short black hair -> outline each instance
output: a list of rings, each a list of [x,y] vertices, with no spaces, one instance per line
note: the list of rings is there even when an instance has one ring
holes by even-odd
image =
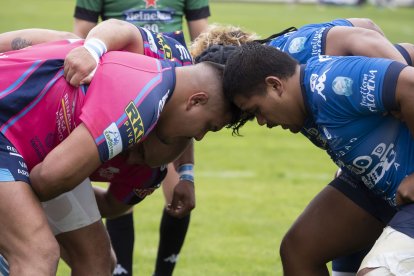
[[[257,94],[261,94],[265,93],[265,80],[267,76],[275,76],[282,79],[286,79],[294,74],[298,63],[287,54],[280,51],[273,47],[262,44],[258,42],[250,42],[240,46],[234,50],[227,60],[224,72],[223,83],[224,92],[227,98],[233,102],[235,96],[240,95],[247,97]],[[253,119],[254,115],[241,111],[237,121],[233,125],[233,133],[239,133],[239,129],[248,121]]]
[[[228,58],[238,47],[239,46],[223,45],[213,45],[208,48],[204,50],[201,54],[194,59],[196,64],[202,62],[206,61],[213,62],[218,64],[225,65]]]
[[[224,45],[213,45],[203,51],[199,56],[195,57],[195,64],[199,63],[204,62],[208,63],[214,67],[221,70],[223,79],[223,70],[225,69],[225,65],[229,56],[238,48],[238,46]],[[227,100],[229,100],[229,106],[232,117],[231,122],[225,126],[227,128],[231,128],[233,132],[233,135],[239,135],[240,122],[246,120],[247,114],[245,114],[229,99],[224,95]],[[252,120],[251,116],[248,118]]]
[[[287,54],[273,47],[254,42],[250,42],[241,46],[230,55],[227,61],[224,73],[223,85],[226,96],[232,100],[238,95],[249,97],[255,94],[260,94],[264,93],[265,81],[266,77],[271,76],[275,76],[282,79],[286,79],[294,75],[298,62]]]

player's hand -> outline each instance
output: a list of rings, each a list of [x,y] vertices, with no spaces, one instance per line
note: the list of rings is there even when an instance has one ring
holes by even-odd
[[[166,209],[169,214],[175,217],[181,218],[189,214],[195,207],[195,192],[194,183],[190,181],[186,180],[180,180],[174,189],[173,197],[171,202]]]
[[[396,203],[397,205],[401,205],[414,202],[414,174],[410,174],[402,180],[398,187],[396,194]]]
[[[64,74],[66,81],[70,83],[73,86],[77,87],[83,84],[89,84],[92,78],[96,68],[97,64],[95,60],[89,52],[82,46],[80,46],[71,50],[67,55],[64,62]]]

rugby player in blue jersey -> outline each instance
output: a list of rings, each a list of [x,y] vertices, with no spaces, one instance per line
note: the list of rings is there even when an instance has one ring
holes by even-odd
[[[414,45],[407,43],[396,44],[394,49],[385,37],[381,29],[369,19],[357,18],[339,19],[330,22],[305,25],[296,30],[292,28],[263,40],[258,40],[257,35],[245,31],[241,28],[229,25],[213,25],[198,37],[191,46],[190,51],[193,56],[199,56],[206,47],[217,44],[226,45],[240,45],[255,40],[277,48],[288,53],[300,63],[306,63],[310,57],[320,54],[343,55],[369,55],[375,57],[383,57],[392,58],[411,65],[414,58]],[[395,211],[387,203],[375,196],[371,196],[365,189],[354,189],[357,184],[343,177],[338,177],[332,181],[322,194],[327,197],[333,197],[344,202],[349,202],[349,208],[353,207],[353,214],[358,213],[371,228],[371,237],[366,239],[366,248],[353,254],[335,258],[332,262],[332,276],[355,275],[363,257],[370,249],[374,241],[380,234],[382,230]],[[294,248],[303,255],[285,260],[285,267],[292,266],[313,269],[318,271],[320,267],[326,267],[327,256],[312,254],[323,244],[298,242],[293,246],[282,246],[282,255],[293,254],[285,251]],[[299,228],[292,228],[285,239],[292,240],[290,236],[295,236]],[[340,254],[349,254],[349,250]],[[348,28],[352,26],[361,28]],[[342,238],[338,237],[340,244]]]
[[[413,272],[412,264],[414,257],[413,248],[414,227],[409,223],[414,217],[414,185],[413,181],[414,163],[410,160],[414,153],[414,141],[410,133],[414,131],[414,112],[411,107],[414,103],[414,68],[392,60],[379,58],[322,56],[311,58],[306,65],[301,66],[288,55],[274,48],[256,43],[248,43],[235,50],[227,61],[224,76],[224,87],[226,95],[241,109],[257,118],[258,123],[270,127],[280,126],[294,133],[302,133],[312,142],[326,151],[343,172],[341,176],[344,180],[364,184],[355,189],[366,189],[383,199],[396,209],[396,213],[373,248],[364,260],[358,275],[364,275],[368,271],[384,270],[393,275],[407,275],[407,271]],[[307,254],[324,255],[327,262],[344,252],[352,252],[364,246],[372,238],[371,225],[358,212],[354,214],[353,202],[339,200],[331,190],[329,197],[323,190],[293,225],[297,233],[282,242],[282,259],[285,275],[328,275],[327,267],[311,268],[302,266],[302,256]],[[301,242],[318,245],[314,252],[298,252],[301,248],[293,248]]]

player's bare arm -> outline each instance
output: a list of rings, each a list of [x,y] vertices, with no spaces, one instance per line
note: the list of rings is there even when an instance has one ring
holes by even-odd
[[[188,27],[190,35],[191,41],[193,41],[201,33],[207,29],[208,25],[208,20],[207,18],[203,18],[203,19],[188,21]]]
[[[144,54],[143,41],[140,31],[133,24],[123,21],[115,19],[110,19],[100,23],[90,30],[85,40],[85,46],[90,42],[96,39],[104,44],[106,51],[110,51],[123,50],[139,54]],[[74,86],[78,86],[81,84],[86,84],[90,82],[92,78],[92,74],[91,74],[97,65],[97,61],[85,47],[84,47],[79,47],[70,51],[65,59],[64,70],[65,79]]]
[[[325,53],[328,55],[345,56],[351,55],[354,56],[358,56],[379,57],[392,59],[406,64],[405,59],[389,40],[377,32],[367,29],[355,27],[347,27],[337,26],[328,31],[326,49]]]
[[[72,33],[63,31],[58,31],[46,29],[24,29],[20,30],[12,31],[0,34],[0,52],[4,52],[12,50],[18,50],[29,46],[47,42],[52,41],[67,39],[75,39],[79,37]]]
[[[94,188],[95,197],[97,201],[98,207],[102,217],[109,218],[117,217],[124,214],[129,211],[132,207],[132,205],[128,205],[123,203],[118,200],[110,193],[105,189],[96,186],[92,187]]]
[[[42,201],[48,200],[57,196],[74,188],[86,178],[101,165],[101,163],[95,142],[88,130],[83,124],[79,124],[66,139],[49,153],[44,160],[33,168],[30,174],[30,178],[31,184],[35,192]]]

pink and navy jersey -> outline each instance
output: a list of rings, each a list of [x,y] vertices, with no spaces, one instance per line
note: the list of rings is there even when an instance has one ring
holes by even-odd
[[[78,89],[69,85],[63,78],[63,59],[68,52],[75,47],[83,44],[80,40],[70,44],[70,41],[58,41],[45,46],[35,46],[20,50],[0,54],[0,131],[14,146],[23,157],[29,169],[43,160],[46,155],[70,133],[79,122],[78,118],[84,99],[84,94]]]
[[[113,159],[103,164],[90,178],[94,181],[99,181],[110,182],[109,191],[117,200],[126,204],[135,204],[139,202],[159,187],[167,172],[167,169],[163,167],[155,168],[151,168],[146,166],[134,165],[128,165],[122,156],[118,156]],[[191,65],[193,61],[186,47],[185,40],[182,31],[167,33],[154,33],[143,28],[137,27],[141,33],[143,39],[145,55],[159,59],[164,59],[172,61],[178,66],[182,66]]]
[[[144,28],[137,27],[142,35],[144,46],[144,55],[152,57],[159,59],[163,59],[173,61],[176,65],[181,66],[189,65],[193,63],[192,58],[186,46],[184,36],[182,31],[173,32],[165,33],[155,33]]]
[[[159,187],[167,172],[167,168],[166,166],[154,168],[144,165],[128,165],[123,154],[121,154],[103,164],[90,176],[91,181],[106,182],[111,182],[108,191],[119,201],[129,205],[136,204],[143,200],[147,196],[151,194]]]
[[[63,59],[70,50],[81,45],[81,41],[73,42],[65,41],[38,45],[17,51],[10,52],[0,55],[0,131],[16,148],[23,157],[29,169],[38,163],[80,123],[84,123],[95,140],[102,162],[107,161],[132,145],[140,142],[154,127],[165,103],[170,97],[175,86],[175,74],[174,65],[166,61],[161,61],[140,55],[123,52],[110,52],[102,57],[101,62],[89,87],[85,89],[72,87],[63,79]]]
[[[132,145],[136,144],[146,137],[149,132],[153,129],[165,104],[171,96],[175,86],[175,72],[173,64],[164,60],[159,60],[140,55],[123,52],[110,52],[104,55],[92,81],[87,90],[85,101],[80,117],[81,121],[87,126],[97,144],[102,162],[107,161]]]

